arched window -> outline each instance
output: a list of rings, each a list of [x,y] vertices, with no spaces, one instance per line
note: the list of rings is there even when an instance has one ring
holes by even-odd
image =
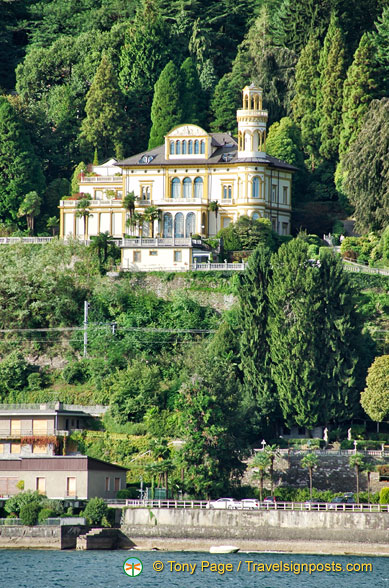
[[[195,154],[199,154],[199,141],[196,139],[194,143],[194,152]]]
[[[192,195],[192,183],[191,179],[187,177],[183,181],[183,198],[187,199],[191,199]]]
[[[177,178],[173,178],[171,184],[171,197],[174,198],[180,198],[180,180]]]
[[[187,143],[185,139],[183,142],[182,140],[182,154],[186,154],[187,152]]]
[[[260,219],[260,215],[257,213],[253,213],[252,218],[254,220],[258,220]]]
[[[205,154],[205,141],[203,140],[201,141],[200,150],[201,154]]]
[[[185,237],[188,238],[195,233],[195,213],[191,212],[187,214],[186,218]]]
[[[174,142],[172,141],[170,141],[170,154],[174,154]]]
[[[181,152],[181,148],[180,141],[176,141],[176,154],[180,154]]]
[[[172,237],[172,228],[173,222],[171,213],[165,213],[163,216],[163,237],[168,238],[168,237]]]
[[[203,195],[203,179],[199,177],[196,177],[194,181],[194,197],[197,198],[201,199]]]
[[[252,183],[252,198],[259,198],[260,196],[260,181],[259,177],[254,177]]]
[[[177,238],[183,238],[184,236],[184,217],[182,213],[178,213],[175,215],[174,222],[174,237]]]
[[[190,140],[188,142],[188,152],[189,154],[193,154],[193,142],[194,141]]]

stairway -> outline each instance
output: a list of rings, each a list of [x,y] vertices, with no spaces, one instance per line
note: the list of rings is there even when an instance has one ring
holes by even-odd
[[[95,528],[90,531],[77,537],[77,542],[76,549],[79,550],[106,549],[115,549],[117,544],[118,536],[118,529],[100,528]]]

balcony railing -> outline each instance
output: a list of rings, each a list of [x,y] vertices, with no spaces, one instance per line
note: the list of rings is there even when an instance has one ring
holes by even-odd
[[[179,246],[182,247],[199,247],[203,245],[202,239],[182,238],[175,237],[167,238],[139,238],[127,239],[125,238],[121,240],[120,245],[121,247],[130,248],[140,248],[175,247]]]
[[[122,181],[122,176],[115,176],[109,175],[107,176],[93,176],[83,177],[80,181],[80,183],[109,183],[116,182],[121,183]]]
[[[89,202],[88,207],[96,207],[94,206],[102,207],[106,207],[113,206],[117,208],[122,208],[122,198],[112,199],[103,199],[95,200],[89,199],[86,193],[85,197]],[[60,206],[65,207],[77,208],[77,203],[81,199],[73,200],[60,200]]]
[[[29,244],[40,244],[47,243],[56,238],[54,237],[0,237],[0,245],[10,245],[18,243]]]
[[[54,429],[45,433],[39,433],[30,429],[23,430],[16,432],[17,431],[11,432],[8,430],[0,430],[0,439],[5,440],[9,439],[12,440],[20,439],[22,437],[27,437],[32,436],[38,438],[43,438],[51,436],[69,436],[69,430],[64,430]]]

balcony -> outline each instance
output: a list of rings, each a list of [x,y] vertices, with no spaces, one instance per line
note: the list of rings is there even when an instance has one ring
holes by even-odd
[[[89,199],[87,194],[85,194],[85,199],[89,200],[89,204],[88,208],[95,207],[113,207],[122,209],[122,198],[112,199],[107,199],[95,200]],[[77,199],[73,200],[60,200],[60,207],[65,207],[77,208],[77,203],[81,199],[75,200]]]
[[[0,440],[17,440],[23,437],[30,437],[43,438],[55,436],[67,436],[70,434],[68,430],[64,430],[54,429],[45,433],[39,433],[35,432],[31,429],[24,429],[17,432],[10,432],[9,428],[6,430],[0,430]]]

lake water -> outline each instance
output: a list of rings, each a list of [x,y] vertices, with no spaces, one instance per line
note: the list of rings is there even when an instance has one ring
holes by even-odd
[[[195,552],[89,551],[56,551],[0,550],[0,588],[126,588],[133,585],[139,588],[222,588],[226,586],[237,588],[389,588],[389,558],[378,557],[328,556],[252,553],[217,555]],[[127,558],[137,558],[142,561],[143,571],[135,577],[127,576],[122,568]],[[373,571],[334,571],[351,565],[360,570],[362,565],[371,564]],[[277,571],[288,566],[297,572],[304,563],[311,566],[311,574],[304,570],[299,574],[289,571]],[[152,569],[155,562],[162,562],[164,569],[160,573]],[[313,571],[315,567],[327,566],[331,571]],[[260,571],[265,565],[274,566],[272,571]]]

